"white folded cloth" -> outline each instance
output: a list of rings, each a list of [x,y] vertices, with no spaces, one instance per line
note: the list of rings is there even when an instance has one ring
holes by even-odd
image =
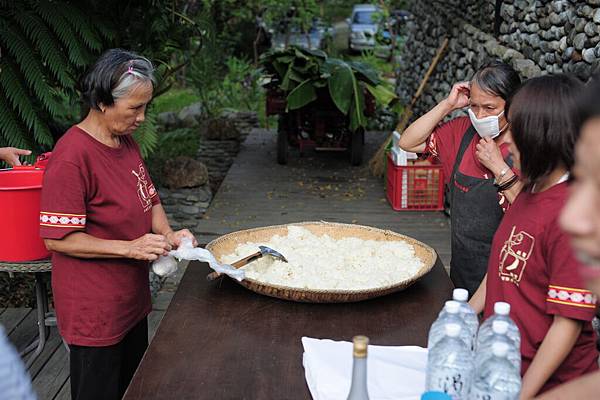
[[[416,346],[381,346],[369,345],[367,363],[367,382],[370,400],[419,400],[421,395],[425,390],[425,378],[427,359],[427,349]],[[304,349],[303,362],[307,384],[314,400],[346,400],[351,384],[353,358],[352,354],[353,344],[349,342],[303,337],[302,342]]]

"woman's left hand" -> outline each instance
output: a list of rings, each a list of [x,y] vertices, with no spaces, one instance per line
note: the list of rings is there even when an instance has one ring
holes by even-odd
[[[503,169],[508,167],[502,156],[500,149],[493,139],[486,137],[487,138],[482,138],[476,146],[476,155],[479,161],[497,177],[498,177]]]
[[[192,243],[194,247],[198,247],[198,243],[194,235],[187,229],[183,229],[178,231],[171,231],[165,235],[167,239],[172,246],[176,248],[181,244],[181,240],[186,237],[192,239]]]

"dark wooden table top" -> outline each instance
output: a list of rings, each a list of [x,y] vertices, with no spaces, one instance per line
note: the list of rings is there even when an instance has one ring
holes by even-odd
[[[227,278],[209,283],[204,277],[210,272],[207,265],[194,262],[190,264],[149,348],[123,399],[311,399],[304,377],[301,336],[351,341],[353,335],[366,334],[374,345],[413,345],[426,346],[428,330],[446,300],[451,298],[452,284],[439,259],[432,271],[406,290],[379,298],[355,303],[331,304],[311,304],[290,302],[255,294]]]

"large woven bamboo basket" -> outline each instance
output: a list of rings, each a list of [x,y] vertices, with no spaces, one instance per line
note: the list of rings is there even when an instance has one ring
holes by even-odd
[[[224,235],[210,242],[206,247],[220,261],[227,255],[235,252],[236,247],[240,244],[251,242],[257,243],[268,242],[272,236],[277,235],[285,236],[289,225],[301,226],[318,236],[327,235],[334,239],[340,239],[346,237],[354,237],[365,240],[394,241],[402,240],[412,245],[416,255],[423,263],[422,268],[410,278],[391,285],[374,289],[362,290],[308,290],[271,284],[247,278],[240,282],[236,281],[243,286],[257,293],[282,299],[300,302],[327,303],[355,302],[381,296],[406,289],[431,270],[436,262],[437,256],[434,250],[429,246],[410,237],[390,231],[364,226],[338,223],[316,222],[303,222],[286,225],[271,226],[239,231]]]

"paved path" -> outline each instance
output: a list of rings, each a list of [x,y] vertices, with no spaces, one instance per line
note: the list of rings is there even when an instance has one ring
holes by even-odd
[[[241,150],[202,221],[198,225],[195,232],[200,242],[206,243],[223,234],[242,229],[295,222],[322,220],[332,222],[354,223],[392,230],[413,237],[430,245],[436,249],[445,265],[449,266],[450,248],[450,235],[448,219],[440,212],[397,212],[392,210],[385,198],[382,179],[371,177],[367,167],[351,167],[345,153],[310,152],[301,158],[296,150],[291,152],[287,166],[278,165],[275,160],[275,132],[262,129],[254,129],[242,145]],[[384,138],[385,133],[368,132],[366,136],[365,160],[369,159]]]

